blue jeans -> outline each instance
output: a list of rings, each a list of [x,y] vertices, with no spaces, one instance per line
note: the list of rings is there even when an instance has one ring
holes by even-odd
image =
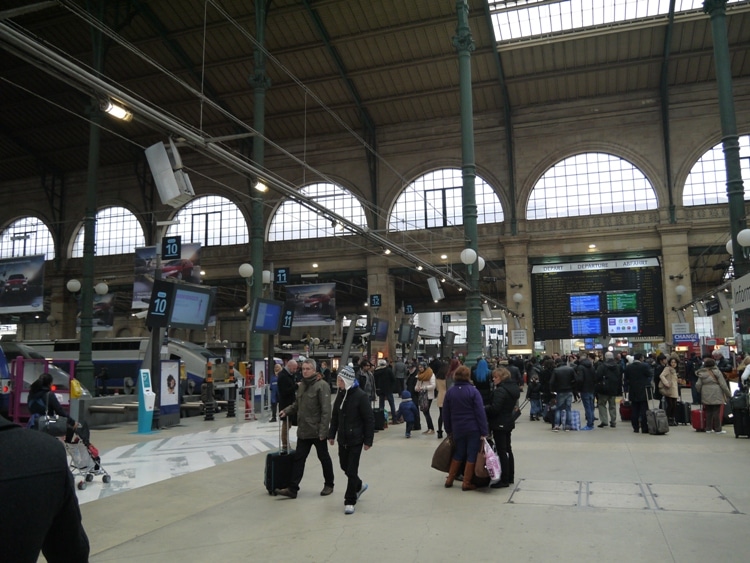
[[[530,402],[531,406],[530,411],[530,416],[538,416],[543,414],[542,403],[541,399],[531,399]]]
[[[459,435],[454,434],[453,437],[455,444],[455,450],[452,458],[457,461],[464,461],[475,464],[477,455],[481,444],[481,436],[479,432],[476,433],[472,433]]]
[[[594,393],[581,393],[581,400],[582,400],[584,409],[587,426],[590,428],[594,428],[594,421],[595,417],[594,412]]]
[[[557,392],[557,408],[555,414],[555,426],[558,427],[561,425],[561,412],[566,411],[566,421],[571,421],[571,414],[570,416],[573,393],[569,391],[566,392]]]

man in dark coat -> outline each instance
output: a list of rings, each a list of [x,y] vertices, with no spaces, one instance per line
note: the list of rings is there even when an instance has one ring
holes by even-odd
[[[632,414],[631,421],[634,432],[648,433],[647,421],[648,399],[648,393],[647,388],[651,387],[653,379],[653,373],[649,365],[643,361],[644,357],[642,353],[635,353],[633,361],[625,369],[623,377],[625,387],[628,391],[630,400],[632,407]]]
[[[586,426],[580,430],[594,430],[594,422],[595,418],[594,411],[595,375],[593,364],[594,354],[584,355],[580,358],[577,369],[581,375],[580,397],[583,403],[586,422]]]
[[[374,372],[374,377],[377,394],[379,398],[379,407],[382,411],[387,400],[390,407],[391,423],[395,424],[395,414],[396,410],[393,395],[393,389],[396,383],[394,374],[386,359],[380,358]]]
[[[619,362],[615,360],[613,353],[609,351],[605,353],[605,361],[599,364],[596,374],[596,392],[597,396],[600,422],[599,427],[602,428],[608,425],[614,429],[616,426],[616,416],[617,412],[616,401],[617,396],[622,394],[622,372]]]
[[[289,360],[284,368],[279,372],[277,385],[278,387],[278,407],[280,411],[293,404],[296,397],[297,384],[295,380],[295,375],[297,371],[298,365],[295,360]],[[289,425],[294,425],[294,419],[284,418],[281,420],[282,428],[282,442],[281,446],[285,451],[288,447],[288,431]]]
[[[340,467],[347,476],[347,487],[344,498],[345,514],[353,514],[358,499],[367,490],[368,485],[361,480],[358,474],[359,463],[362,450],[368,451],[374,442],[374,418],[369,399],[364,391],[358,385],[353,368],[346,365],[339,373],[337,377],[338,392],[333,405],[330,426],[328,434],[329,444],[333,445],[338,434]]]
[[[561,429],[561,413],[564,411],[566,415],[566,423],[570,425],[571,417],[571,410],[573,394],[574,376],[574,369],[569,365],[564,363],[554,369],[550,381],[550,387],[553,392],[556,393],[557,407],[555,414],[555,423],[552,430],[557,431]]]
[[[0,513],[0,529],[4,531],[1,552],[3,561],[36,561],[41,551],[48,562],[88,562],[89,542],[83,527],[72,474],[69,469],[65,449],[60,441],[43,433],[24,429],[0,417],[0,498],[2,502]]]

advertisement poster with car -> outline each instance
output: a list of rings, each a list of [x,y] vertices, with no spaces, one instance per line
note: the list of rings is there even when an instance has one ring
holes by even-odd
[[[336,314],[335,293],[336,285],[335,282],[323,283],[286,286],[286,299],[287,305],[294,308],[294,326],[329,326],[335,324]]]
[[[35,255],[16,258],[0,259],[0,313],[5,314],[43,311],[43,293],[44,255]]]
[[[156,265],[156,246],[135,248],[135,270],[132,309],[146,309],[152,293],[154,276]],[[181,248],[181,258],[161,261],[161,278],[166,279],[174,279],[197,284],[201,283],[200,270],[200,255],[201,245],[197,243],[182,243]]]
[[[115,302],[115,293],[109,293],[102,295],[94,293],[92,321],[92,331],[99,332],[112,330],[114,322]],[[78,314],[76,320],[76,331],[80,333],[81,325],[81,320],[80,316],[81,310],[81,301],[80,294],[77,298],[78,304]]]

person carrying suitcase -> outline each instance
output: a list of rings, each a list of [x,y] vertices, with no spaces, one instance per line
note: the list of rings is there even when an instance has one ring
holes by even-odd
[[[316,371],[316,362],[312,359],[307,359],[302,362],[302,381],[298,387],[294,403],[279,412],[279,418],[284,419],[292,415],[297,415],[297,441],[292,470],[292,477],[290,486],[275,490],[275,494],[293,499],[297,497],[304,470],[306,459],[314,445],[323,470],[324,486],[320,494],[325,497],[333,492],[334,482],[334,475],[332,461],[328,452],[327,439],[331,416],[330,387]]]

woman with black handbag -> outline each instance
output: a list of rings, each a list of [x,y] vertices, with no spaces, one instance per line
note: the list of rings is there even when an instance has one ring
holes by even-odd
[[[45,372],[35,381],[31,384],[27,403],[29,411],[31,415],[38,415],[39,417],[56,415],[66,421],[65,437],[68,442],[72,439],[76,425],[76,421],[65,412],[52,389],[53,378],[51,374]]]
[[[494,384],[491,403],[485,406],[490,431],[492,432],[501,468],[501,477],[499,482],[491,485],[492,488],[501,488],[508,487],[514,480],[514,458],[511,443],[511,433],[515,426],[514,417],[514,408],[520,396],[520,390],[518,386],[511,378],[510,372],[504,368],[497,368],[492,373],[492,380]]]

